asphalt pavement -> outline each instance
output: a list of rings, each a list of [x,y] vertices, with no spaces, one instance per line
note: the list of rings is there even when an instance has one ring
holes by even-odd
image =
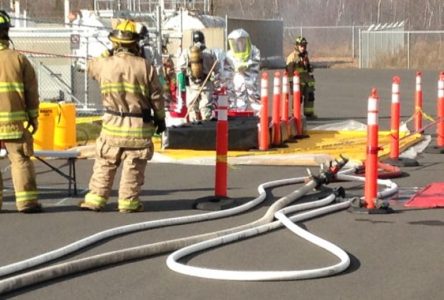
[[[417,191],[429,183],[444,181],[444,163],[443,154],[422,153],[416,158],[420,166],[402,168],[403,177],[391,179],[399,186],[399,194],[389,199],[395,214],[375,215],[362,212],[344,210],[301,222],[301,227],[333,243],[348,253],[352,263],[346,271],[329,277],[303,280],[269,281],[237,281],[196,278],[172,272],[166,265],[167,253],[105,267],[49,281],[6,294],[0,295],[1,299],[258,299],[442,299],[443,268],[444,264],[443,239],[444,213],[443,209],[408,209],[402,204]],[[145,206],[145,212],[134,214],[123,214],[116,212],[116,201],[119,176],[115,179],[114,192],[104,212],[99,213],[79,211],[77,205],[86,192],[94,161],[81,159],[77,161],[78,196],[68,196],[67,181],[39,161],[35,161],[41,201],[45,209],[45,213],[30,215],[18,214],[15,209],[8,160],[2,159],[0,163],[5,185],[3,210],[0,216],[0,267],[53,250],[98,232],[118,226],[167,218],[204,213],[193,208],[194,199],[214,195],[214,166],[150,163],[145,174],[145,182],[141,198]],[[315,73],[317,84],[315,108],[319,118],[308,122],[309,127],[352,119],[365,123],[368,98],[371,88],[376,87],[380,95],[380,128],[389,129],[391,81],[393,76],[401,76],[401,113],[403,121],[409,119],[414,109],[415,71],[401,70],[349,70],[317,69]],[[184,263],[202,267],[232,270],[299,270],[324,267],[338,262],[334,256],[283,229],[277,229],[263,235],[201,252],[184,259]],[[210,221],[152,229],[107,239],[47,265],[62,263],[106,252],[210,232],[249,223],[263,216],[272,203],[297,189],[302,185],[288,185],[267,190],[267,199],[257,207],[239,215]],[[257,198],[259,184],[275,180],[306,176],[306,167],[244,165],[230,168],[228,178],[228,196],[238,205]],[[426,71],[423,76],[424,110],[433,117],[436,113],[438,71]],[[329,184],[331,188],[343,186],[348,197],[363,195],[363,183],[340,182]],[[425,130],[435,143],[435,126]],[[62,160],[52,162],[63,171],[67,167]],[[316,174],[319,170],[311,166],[311,171]],[[313,192],[312,198],[319,196]]]

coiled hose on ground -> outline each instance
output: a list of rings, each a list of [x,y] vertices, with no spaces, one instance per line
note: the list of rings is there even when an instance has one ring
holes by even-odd
[[[211,279],[252,281],[265,280],[269,281],[274,280],[293,280],[324,277],[339,273],[348,268],[350,260],[346,252],[335,245],[297,226],[294,222],[298,222],[324,214],[347,208],[351,205],[352,199],[328,206],[319,208],[318,207],[327,205],[335,199],[335,195],[332,194],[321,200],[306,203],[293,205],[282,209],[276,212],[275,216],[278,221],[258,226],[253,228],[205,241],[182,248],[169,255],[167,259],[167,266],[174,271],[187,275],[192,276]],[[187,265],[180,263],[179,260],[189,255],[215,247],[258,235],[275,229],[283,225],[294,233],[304,239],[324,249],[339,258],[340,262],[334,265],[326,267],[307,270],[263,271],[245,271],[212,269]],[[386,186],[386,189],[379,193],[377,197],[385,198],[397,192],[397,185],[389,180],[378,180],[378,184]],[[353,180],[362,181],[363,177],[348,175],[350,169],[336,175],[337,179],[342,180]],[[310,209],[314,209],[310,211],[298,214],[289,218],[285,215],[292,212]]]
[[[261,218],[253,222],[244,225],[215,232],[139,246],[105,253],[39,269],[0,280],[0,294],[5,293],[53,279],[101,267],[169,252],[206,240],[211,239],[260,226],[272,222],[276,212],[287,206],[319,185],[319,178],[311,178],[306,184],[288,195],[281,198],[273,204]],[[115,228],[101,232],[66,246],[38,256],[0,268],[1,276],[20,271],[58,258],[109,237],[126,233],[159,227],[175,225],[214,219],[236,214],[250,209],[261,202],[266,198],[266,189],[274,187],[304,182],[306,177],[295,178],[273,181],[262,184],[258,187],[259,196],[246,204],[219,212],[213,212],[196,215],[165,219],[134,224]]]

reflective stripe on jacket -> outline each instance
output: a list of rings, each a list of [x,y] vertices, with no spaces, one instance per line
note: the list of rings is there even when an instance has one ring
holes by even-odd
[[[286,70],[290,77],[290,82],[292,82],[292,78],[295,71],[299,72],[300,78],[300,84],[302,89],[307,88],[314,91],[315,85],[315,80],[312,73],[312,69],[307,52],[304,57],[300,57],[300,51],[295,50],[287,57],[286,64]]]
[[[34,68],[26,57],[18,52],[9,48],[9,42],[4,40],[0,40],[0,64],[1,68],[0,77],[0,139],[18,139],[23,135],[24,127],[23,122],[29,119],[37,118],[39,105],[37,79],[35,73]]]
[[[98,58],[89,62],[88,68],[88,72],[91,77],[99,81],[103,106],[111,111],[118,112],[140,114],[144,111],[152,109],[155,119],[165,119],[164,102],[161,86],[156,72],[149,62],[143,58],[126,51],[120,51],[118,50],[111,56],[104,58]],[[144,122],[141,117],[123,116],[104,113],[102,129],[101,135],[107,138],[108,141],[115,146],[134,148],[147,147],[155,129],[153,122]]]

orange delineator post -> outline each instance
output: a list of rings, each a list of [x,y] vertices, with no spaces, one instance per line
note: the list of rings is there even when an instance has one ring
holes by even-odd
[[[261,102],[259,132],[259,150],[268,150],[270,145],[269,134],[269,120],[268,116],[269,114],[268,107],[269,103],[268,98],[268,73],[263,72],[261,78]]]
[[[394,76],[392,80],[392,87],[391,110],[391,134],[390,138],[391,140],[390,149],[390,153],[389,158],[396,160],[399,158],[399,135],[400,113],[400,77]]]
[[[378,157],[378,152],[379,148],[378,143],[378,133],[379,129],[378,122],[378,98],[377,91],[374,87],[368,100],[367,130],[367,155],[365,165],[365,200],[367,209],[375,208],[375,202],[377,195]]]
[[[302,135],[302,130],[301,109],[301,103],[300,82],[300,76],[298,72],[294,72],[293,81],[293,115],[295,123],[296,131],[297,135]]]
[[[438,87],[437,112],[438,116],[437,131],[437,147],[441,148],[444,147],[444,72],[441,72],[440,75],[438,83]]]
[[[422,83],[421,85],[422,77],[422,73],[417,71],[416,76],[416,81],[415,102],[415,113],[414,122],[415,132],[419,132],[421,130],[422,126],[422,116],[423,118],[422,112],[423,104],[423,100]]]
[[[228,98],[226,88],[222,87],[221,91],[218,97],[218,117],[216,129],[216,157],[215,180],[215,197],[227,197],[227,178],[228,174],[227,169],[228,136]]]
[[[282,96],[283,102],[281,108],[282,108],[281,115],[281,121],[283,121],[286,127],[288,133],[290,132],[289,115],[289,87],[288,78],[288,74],[285,70],[283,77],[282,84]]]
[[[280,145],[281,143],[280,117],[281,108],[280,81],[280,71],[279,73],[278,71],[274,73],[273,90],[273,104],[272,121],[273,139],[272,144],[275,145]]]

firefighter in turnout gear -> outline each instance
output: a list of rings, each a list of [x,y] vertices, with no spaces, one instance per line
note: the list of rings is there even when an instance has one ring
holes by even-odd
[[[307,46],[307,41],[304,37],[300,36],[296,38],[294,51],[287,57],[286,64],[286,69],[289,75],[289,82],[291,89],[293,85],[292,81],[294,72],[296,71],[300,73],[301,100],[303,104],[304,111],[304,115],[308,118],[315,118],[317,117],[314,111],[314,104],[315,98],[314,94],[315,88],[315,80],[313,74],[313,70],[308,57]]]
[[[11,23],[9,15],[4,11],[0,9],[0,139],[3,143],[8,153],[8,157],[11,163],[11,173],[15,194],[17,211],[25,213],[41,212],[41,206],[37,199],[37,189],[35,169],[31,157],[33,154],[33,140],[32,135],[37,131],[38,125],[38,115],[39,101],[37,80],[35,72],[32,65],[26,57],[13,49],[9,48],[10,41],[9,36],[9,30]],[[0,210],[2,203],[3,180],[0,173]],[[25,121],[27,124],[25,128]]]
[[[122,164],[122,171],[118,195],[118,212],[137,212],[143,210],[143,206],[139,198],[140,191],[144,183],[144,174],[148,161],[152,158],[154,150],[152,139],[154,133],[160,134],[166,129],[165,120],[164,101],[162,93],[162,88],[155,70],[149,61],[140,56],[139,39],[134,21],[123,20],[110,34],[109,38],[114,44],[114,52],[112,56],[91,60],[88,65],[88,72],[91,77],[99,82],[102,100],[105,111],[102,122],[102,129],[96,144],[96,158],[91,179],[89,185],[89,191],[80,205],[81,209],[99,211],[103,209],[109,197],[117,169]]]
[[[211,72],[214,74],[209,74],[214,64],[215,66],[213,70],[219,70],[216,54],[212,50],[206,47],[205,42],[205,37],[201,31],[195,31],[193,34],[193,44],[189,49],[185,49],[179,57],[178,64],[179,72],[185,73],[187,78],[186,101],[189,113],[189,118],[191,122],[199,122],[202,120],[210,120],[212,117],[213,108],[212,97],[214,89],[214,81],[216,80],[217,74],[215,71]],[[210,78],[205,81],[208,76]]]

